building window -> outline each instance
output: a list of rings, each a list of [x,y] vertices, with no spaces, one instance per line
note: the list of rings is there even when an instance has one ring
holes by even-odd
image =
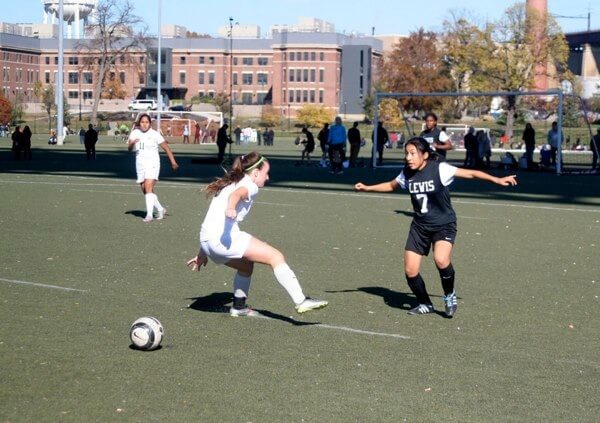
[[[256,100],[257,104],[263,104],[265,103],[265,99],[267,95],[267,93],[265,92],[257,92],[256,96]]]
[[[78,77],[78,73],[76,72],[69,72],[68,75],[68,83],[71,84],[78,84],[79,79]]]
[[[309,78],[309,70],[307,69],[303,69],[303,80],[304,82],[308,82]]]
[[[308,61],[309,59],[309,54],[308,52],[304,52],[303,55],[303,59],[304,61]]]
[[[204,91],[198,91],[198,97],[202,98],[202,97],[206,96],[205,95]]]
[[[179,83],[183,85],[184,84],[186,83],[186,73],[184,72],[180,72],[179,75]]]
[[[266,85],[268,82],[268,74],[266,73],[257,73],[257,83],[261,85]]]
[[[213,56],[211,56],[208,58],[209,64],[214,65],[215,63],[215,57]]]
[[[48,65],[50,64],[50,57],[45,57],[45,64]],[[5,60],[7,60],[6,57]]]
[[[295,73],[294,69],[290,69],[289,72],[289,82],[294,82],[295,80]]]
[[[78,65],[78,57],[76,56],[70,56],[72,57],[68,57],[68,64],[71,65]]]
[[[302,93],[302,101],[305,103],[309,102],[308,101],[308,90],[303,90]]]
[[[213,91],[209,91],[208,93],[208,97],[210,98],[214,98],[215,96],[215,92]]]
[[[257,60],[259,66],[267,66],[268,64],[268,58],[263,57],[259,57]]]
[[[214,85],[215,83],[215,72],[209,72],[208,75],[208,84],[210,85]]]
[[[68,91],[68,98],[71,99],[77,99],[79,94],[78,91]]]
[[[315,103],[315,90],[310,90],[310,101],[311,103]]]
[[[320,68],[322,69],[319,69],[319,82],[324,82],[324,69]]]
[[[235,57],[233,59],[233,65],[237,66],[238,64],[238,59],[239,58]]]
[[[314,69],[310,69],[310,82],[315,82],[316,80],[316,69],[312,68]]]
[[[253,58],[251,57],[243,57],[242,60],[242,64],[246,66],[252,66],[253,64]]]
[[[312,61],[316,61],[316,52],[311,52],[310,55],[310,60]]]
[[[58,56],[54,57],[54,64],[57,65],[58,65],[58,57],[56,57]]]
[[[323,61],[325,60],[324,53],[325,52],[320,52],[319,55],[320,59],[318,60]]]
[[[243,92],[242,95],[242,104],[246,104],[247,105],[252,104],[252,99],[253,95],[252,92]]]
[[[198,83],[200,84],[204,84],[205,82],[205,73],[203,72],[199,72],[198,75]]]
[[[302,102],[301,101],[302,90],[296,90],[296,102],[298,103]]]
[[[296,69],[296,80],[297,82],[301,82],[302,70],[300,69]]]
[[[180,56],[179,64],[181,65],[185,65],[186,63],[186,57],[184,56]]]
[[[87,84],[91,84],[93,83],[93,79],[92,72],[83,72],[82,75],[82,83]]]
[[[252,73],[243,73],[242,76],[242,84],[245,85],[252,85],[253,83],[253,77]]]
[[[294,102],[294,90],[289,90],[289,95],[288,102],[290,103]]]
[[[205,57],[203,56],[199,56],[199,64],[204,64],[205,62]]]
[[[295,59],[295,52],[290,52],[289,55],[289,59],[290,61],[294,61]]]
[[[83,96],[83,99],[86,100],[92,99],[92,91],[90,90],[86,90],[82,92]]]
[[[323,103],[324,101],[324,92],[323,90],[319,90],[319,103]]]
[[[50,73],[51,72],[47,71],[45,73],[45,83],[48,84],[50,83]]]
[[[125,72],[120,72],[119,74],[120,82],[121,84],[125,84],[126,76],[125,77]]]

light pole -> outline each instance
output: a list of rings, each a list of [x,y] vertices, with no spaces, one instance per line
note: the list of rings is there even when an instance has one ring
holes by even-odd
[[[347,118],[347,116],[345,115],[347,115],[346,111],[347,113],[347,103],[348,102],[344,101],[344,120],[348,119]]]
[[[291,129],[290,122],[291,117],[290,114],[290,105],[288,102],[287,106],[287,110],[288,124],[288,132],[290,132],[290,127]]]
[[[230,88],[229,92],[230,96],[229,124],[229,138],[231,139],[232,135],[233,117],[233,47],[233,17],[229,16],[229,24],[230,28],[229,33],[229,42],[230,64],[229,80]],[[231,146],[230,151],[231,153]]]
[[[81,127],[82,113],[82,97],[81,82],[82,72],[80,68],[78,78],[79,87],[79,91],[78,95],[79,99],[79,124]]]

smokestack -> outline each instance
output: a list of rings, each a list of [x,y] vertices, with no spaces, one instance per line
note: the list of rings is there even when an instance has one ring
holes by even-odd
[[[535,40],[537,46],[541,46],[547,42],[546,26],[547,22],[548,10],[547,0],[526,0],[526,7],[528,22],[528,26],[527,30],[532,40]],[[549,85],[548,82],[548,64],[544,62],[538,62],[535,67],[534,85],[536,90],[547,90]]]

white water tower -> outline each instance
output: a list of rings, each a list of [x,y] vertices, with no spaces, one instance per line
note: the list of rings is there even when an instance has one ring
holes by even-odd
[[[88,24],[88,18],[92,16],[97,4],[97,0],[63,0],[63,18],[67,25],[67,38],[83,38],[83,33],[81,23],[83,19],[84,26]],[[44,7],[44,24],[55,24],[59,15],[59,0],[41,0]]]

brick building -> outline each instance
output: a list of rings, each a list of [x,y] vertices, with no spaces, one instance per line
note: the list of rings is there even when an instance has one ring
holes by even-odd
[[[294,115],[296,110],[306,104],[322,105],[343,113],[362,114],[362,98],[371,92],[377,66],[382,58],[382,42],[372,37],[356,37],[333,33],[275,32],[270,39],[187,38],[166,38],[161,40],[161,89],[169,99],[182,99],[189,102],[193,96],[214,96],[218,93],[232,94],[234,104],[271,104],[286,114]],[[10,100],[20,93],[26,101],[35,101],[33,90],[35,82],[39,80],[43,85],[54,84],[58,66],[58,39],[38,39],[0,32],[0,50],[3,72],[2,89],[5,96]],[[157,50],[156,39],[147,51],[132,52],[131,57],[113,65],[111,78],[118,78],[126,98],[141,98],[155,95],[157,79]],[[64,39],[64,87],[66,100],[73,105],[91,99],[94,83],[93,58],[77,51],[79,40]]]

